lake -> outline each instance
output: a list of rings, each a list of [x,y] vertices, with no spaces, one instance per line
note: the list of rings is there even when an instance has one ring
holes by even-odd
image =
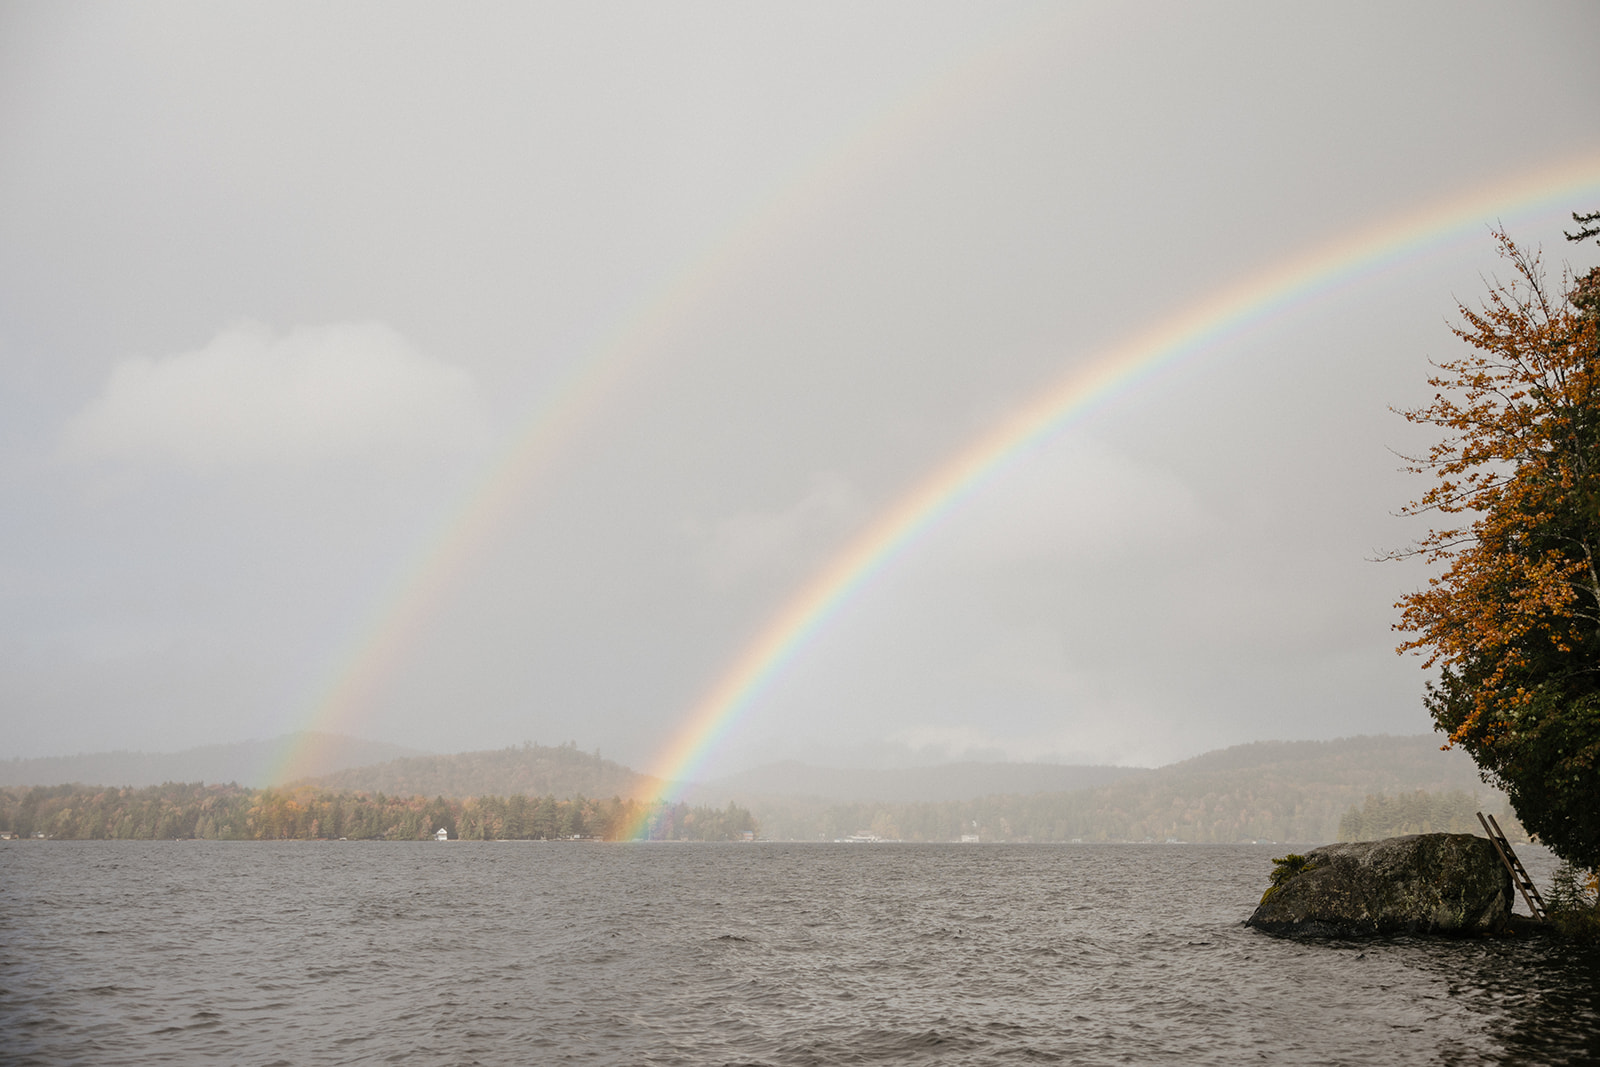
[[[1289,941],[1243,927],[1283,846],[784,844],[606,844],[582,842],[11,842],[0,843],[0,1059],[19,1064],[890,1064],[1560,1063],[1600,1060],[1600,953],[1547,939]],[[1549,857],[1533,848],[1523,858],[1542,885]]]

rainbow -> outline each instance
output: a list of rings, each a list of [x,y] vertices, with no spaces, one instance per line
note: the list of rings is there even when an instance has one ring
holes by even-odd
[[[778,611],[703,696],[653,762],[649,773],[666,784],[655,803],[672,803],[738,719],[782,670],[841,607],[943,516],[969,498],[1002,469],[1094,409],[1128,393],[1179,362],[1211,350],[1270,319],[1471,230],[1497,214],[1580,207],[1600,194],[1600,156],[1585,156],[1521,178],[1472,191],[1414,213],[1385,221],[1280,262],[1212,293],[1167,318],[1094,355],[1085,368],[1066,375],[986,433],[956,452],[872,521]],[[657,806],[647,805],[627,837],[645,837]]]
[[[885,161],[908,153],[917,143],[1022,77],[1044,54],[1046,42],[1074,17],[1047,10],[1042,16],[1014,19],[822,149],[802,167],[756,198],[698,251],[666,275],[571,360],[564,374],[527,413],[510,441],[406,554],[387,585],[350,624],[306,696],[295,704],[306,709],[291,725],[284,748],[270,759],[262,778],[277,782],[294,780],[330,735],[351,731],[371,708],[382,682],[400,662],[441,600],[499,530],[528,487],[548,470],[622,380],[636,373],[718,293],[726,289],[761,252],[797,232],[840,191],[868,183]]]

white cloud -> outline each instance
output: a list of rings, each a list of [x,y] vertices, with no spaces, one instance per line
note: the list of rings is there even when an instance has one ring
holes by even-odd
[[[129,358],[115,365],[100,395],[68,424],[63,438],[67,454],[78,457],[167,462],[202,472],[242,466],[302,465],[325,460],[407,458],[472,451],[487,443],[486,416],[473,378],[465,370],[420,353],[387,324],[370,322],[301,327],[280,338],[258,324],[244,323],[223,331],[202,349],[158,358]]]

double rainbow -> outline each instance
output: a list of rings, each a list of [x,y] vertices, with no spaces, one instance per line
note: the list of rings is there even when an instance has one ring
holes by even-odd
[[[1002,21],[992,33],[826,145],[813,158],[754,199],[724,227],[592,338],[569,364],[564,375],[523,416],[519,428],[496,457],[403,557],[390,582],[345,629],[346,638],[334,645],[321,674],[311,686],[286,748],[271,759],[262,776],[272,781],[290,781],[313,762],[314,748],[331,735],[355,730],[381,683],[404,658],[424,623],[454,583],[505,523],[525,489],[551,468],[619,383],[636,375],[655,353],[766,249],[801,231],[837,191],[858,188],[883,163],[897,158],[1023,76],[1046,56],[1045,45],[1076,20],[1076,13],[1049,10]]]
[[[855,187],[877,166],[1017,79],[1048,55],[1044,45],[1076,18],[1047,8],[1044,15],[1019,18],[840,139],[759,200],[580,352],[565,375],[523,418],[518,433],[406,555],[389,583],[346,628],[292,725],[294,741],[265,768],[268,780],[292,780],[327,735],[357,730],[383,680],[391,675],[440,601],[506,521],[527,487],[553,466],[619,382],[632,379],[655,352],[765,248],[795,231],[834,190]],[[938,518],[967,499],[1003,466],[1097,407],[1182,360],[1196,357],[1275,315],[1439,245],[1496,217],[1553,209],[1593,208],[1600,199],[1600,157],[1589,154],[1453,198],[1297,255],[1226,287],[1094,356],[987,433],[949,457],[863,530],[780,609],[694,706],[650,767],[665,785],[656,800],[672,801],[736,720],[840,607]]]

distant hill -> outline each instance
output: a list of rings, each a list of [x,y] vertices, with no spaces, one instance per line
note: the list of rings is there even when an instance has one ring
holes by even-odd
[[[1482,783],[1471,760],[1459,751],[1441,752],[1435,735],[1359,737],[1320,742],[1262,742],[1219,750],[1153,770],[1129,770],[1107,784],[1049,793],[1011,788],[974,798],[904,802],[879,801],[823,802],[812,796],[749,795],[743,798],[762,825],[764,836],[801,839],[834,838],[866,830],[891,839],[950,840],[972,833],[985,840],[1232,842],[1242,840],[1319,842],[1337,839],[1341,817],[1371,796],[1461,791],[1495,812],[1504,810],[1504,798]]]
[[[144,787],[171,782],[235,783],[255,789],[271,785],[275,770],[292,754],[294,776],[316,776],[347,767],[422,755],[420,750],[336,734],[305,732],[268,739],[206,746],[170,753],[121,751],[0,761],[0,786],[21,787],[43,785],[77,784],[123,787]]]
[[[415,756],[316,776],[310,783],[326,789],[450,798],[513,795],[603,798],[649,798],[656,795],[660,781],[592,753],[581,752],[572,744],[552,748],[528,743],[518,747],[445,755]]]
[[[1154,770],[1147,779],[1127,781],[1094,793],[1100,814],[1093,831],[1131,839],[1225,841],[1249,838],[1301,842],[1336,841],[1341,816],[1370,796],[1462,792],[1476,798],[1489,810],[1503,810],[1504,796],[1483,783],[1472,760],[1461,750],[1441,751],[1438,734],[1399,736],[1362,736],[1326,741],[1260,742],[1221,749]]]
[[[1158,769],[1159,774],[1177,777],[1224,775],[1268,768],[1306,780],[1349,783],[1359,780],[1387,790],[1426,788],[1482,788],[1475,763],[1460,748],[1441,752],[1442,736],[1437,734],[1410,735],[1365,735],[1325,741],[1262,741],[1218,749]]]
[[[784,761],[688,788],[683,796],[697,803],[724,803],[730,799],[745,802],[758,797],[808,798],[832,802],[867,801],[902,803],[965,800],[989,794],[1059,792],[1105,785],[1146,770],[1110,766],[991,762],[962,762],[923,767],[884,769],[840,769],[814,766],[794,761]]]

